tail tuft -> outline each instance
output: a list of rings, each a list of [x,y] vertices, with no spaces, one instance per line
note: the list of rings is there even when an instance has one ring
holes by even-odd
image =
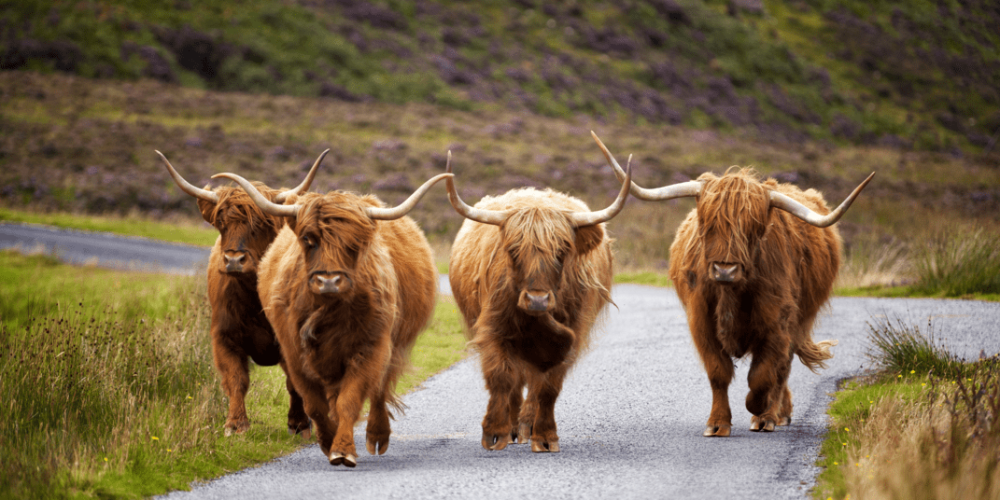
[[[802,363],[815,373],[819,369],[828,367],[823,361],[834,357],[829,348],[838,345],[838,340],[825,340],[817,343],[809,341],[800,347],[796,353]]]

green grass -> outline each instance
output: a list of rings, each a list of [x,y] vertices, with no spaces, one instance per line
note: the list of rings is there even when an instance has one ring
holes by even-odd
[[[204,283],[196,278],[120,272],[65,266],[46,256],[24,256],[11,252],[0,252],[0,391],[5,397],[0,409],[0,498],[45,497],[93,497],[138,498],[189,487],[190,482],[214,477],[260,463],[302,447],[302,439],[288,436],[284,425],[288,401],[280,368],[253,367],[246,408],[253,424],[245,434],[227,438],[221,433],[227,406],[212,363]],[[431,325],[419,338],[412,357],[414,368],[398,387],[405,392],[464,356],[464,339],[457,310],[449,299],[441,299]]]
[[[69,229],[105,232],[130,236],[137,236],[171,242],[203,246],[212,246],[219,234],[214,228],[196,224],[192,222],[183,224],[162,222],[139,216],[125,217],[80,215],[65,213],[37,213],[0,207],[0,222],[16,222],[47,225]]]
[[[977,300],[993,302],[1000,302],[1000,293],[971,293],[954,296],[948,294],[944,291],[931,291],[909,285],[896,286],[874,285],[865,287],[839,288],[834,291],[837,296],[852,297],[900,298],[950,298],[966,300]]]
[[[661,272],[651,271],[644,271],[640,272],[624,272],[615,274],[614,279],[614,283],[626,283],[646,285],[662,287],[668,287],[672,286],[672,282],[667,275]]]

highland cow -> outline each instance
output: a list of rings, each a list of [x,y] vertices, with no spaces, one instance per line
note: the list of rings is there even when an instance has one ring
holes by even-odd
[[[225,435],[245,432],[250,425],[245,406],[245,397],[249,387],[248,357],[261,366],[281,365],[286,372],[286,386],[290,396],[290,405],[287,425],[290,434],[302,433],[307,439],[310,434],[310,421],[303,409],[302,401],[289,380],[273,330],[264,314],[257,292],[257,264],[284,224],[281,218],[264,214],[241,188],[221,187],[212,190],[196,188],[181,177],[162,153],[156,151],[170,174],[182,191],[196,198],[202,217],[219,231],[220,235],[211,251],[208,268],[208,296],[212,311],[210,332],[215,365],[220,375],[223,388],[229,400],[229,407],[224,427]],[[308,189],[328,149],[318,157],[302,183],[290,191],[277,191],[259,183],[254,184],[268,199],[280,203],[293,194],[300,194]]]
[[[266,214],[285,218],[286,224],[260,263],[258,292],[266,314],[275,329],[292,383],[304,399],[305,410],[315,423],[320,446],[331,465],[357,466],[357,455],[352,432],[366,398],[370,403],[365,446],[370,454],[384,454],[388,448],[391,430],[387,405],[402,409],[394,387],[405,367],[418,334],[433,315],[438,280],[430,248],[420,228],[406,215],[433,184],[451,175],[443,173],[429,180],[397,208],[384,208],[378,198],[339,191],[322,194],[311,193],[289,200],[285,206],[272,203],[247,181],[233,174],[218,174],[237,181]]]
[[[589,344],[592,325],[609,302],[613,278],[611,242],[602,224],[620,213],[629,192],[627,180],[613,204],[604,210],[593,212],[579,199],[552,190],[516,189],[497,197],[485,197],[473,207],[466,205],[457,194],[452,178],[446,183],[451,204],[465,219],[452,247],[449,277],[453,294],[467,326],[466,334],[479,354],[485,384],[490,396],[482,427],[482,446],[489,450],[502,450],[510,443],[526,443],[530,438],[533,452],[560,452],[554,408],[567,373]],[[450,155],[447,170],[451,172]]]
[[[787,383],[794,355],[813,372],[824,366],[836,341],[813,342],[811,335],[814,320],[830,294],[841,263],[841,238],[833,226],[875,174],[871,174],[836,210],[830,212],[822,195],[814,189],[803,191],[790,184],[781,184],[772,179],[761,181],[753,169],[731,169],[721,177],[707,173],[692,181],[648,190],[631,183],[633,196],[651,202],[683,197],[696,197],[697,205],[681,224],[670,250],[669,275],[685,308],[692,337],[708,376],[714,398],[704,437],[723,437],[731,434],[731,414],[727,389],[734,376],[734,359],[751,355],[746,406],[752,415],[750,431],[768,431],[791,422],[792,398]],[[625,177],[613,156],[601,145],[608,162],[620,178]]]

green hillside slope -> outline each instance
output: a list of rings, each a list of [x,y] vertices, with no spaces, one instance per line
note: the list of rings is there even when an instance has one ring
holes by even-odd
[[[377,0],[317,0],[238,2],[234,0],[116,1],[37,0],[0,2],[0,68],[67,72],[94,78],[134,79],[146,77],[180,85],[218,90],[325,97],[353,102],[432,103],[465,110],[509,109],[559,117],[586,115],[624,122],[637,121],[750,132],[767,142],[795,142],[808,138],[929,150],[982,152],[1000,126],[1000,33],[1000,8],[986,0],[890,3],[855,0],[812,0],[795,2],[658,0],[613,2],[516,0],[474,2]]]

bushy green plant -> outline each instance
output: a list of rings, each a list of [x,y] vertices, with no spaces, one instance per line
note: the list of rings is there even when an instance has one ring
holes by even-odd
[[[940,291],[951,297],[958,297],[969,294],[1000,294],[1000,248],[997,244],[998,233],[981,227],[969,230],[964,228],[942,232],[928,241],[916,263],[919,280],[914,288],[918,291]]]

